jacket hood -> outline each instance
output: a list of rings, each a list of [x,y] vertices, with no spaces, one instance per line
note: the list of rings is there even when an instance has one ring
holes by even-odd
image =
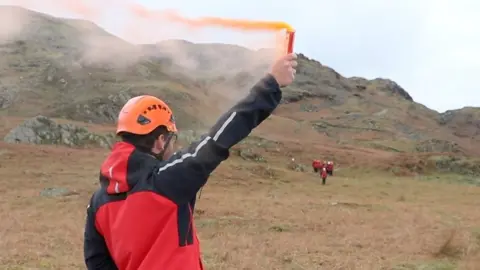
[[[135,186],[137,182],[143,178],[147,178],[153,169],[156,163],[155,157],[137,150],[134,145],[126,142],[117,142],[113,147],[111,152],[101,166],[100,175],[100,183],[105,187],[108,194],[118,194],[128,192]]]

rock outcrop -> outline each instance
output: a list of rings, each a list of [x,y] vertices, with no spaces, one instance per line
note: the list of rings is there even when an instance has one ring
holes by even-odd
[[[417,143],[415,147],[415,148],[417,152],[441,152],[458,153],[462,153],[463,151],[459,145],[457,143],[449,141],[436,139],[430,139]]]
[[[114,140],[114,136],[105,136],[89,132],[87,129],[70,124],[57,124],[52,120],[44,116],[37,116],[27,120],[24,123],[13,129],[5,136],[4,141],[8,143],[22,143],[37,144],[62,145],[72,147],[100,147],[109,148]]]

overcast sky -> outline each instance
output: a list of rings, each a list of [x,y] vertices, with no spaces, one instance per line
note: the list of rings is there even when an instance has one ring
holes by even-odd
[[[147,0],[133,0],[149,8],[160,9],[173,9],[188,17],[211,16],[265,20],[279,20],[288,22],[297,29],[296,50],[333,68],[346,77],[359,76],[371,79],[377,77],[390,78],[406,89],[413,97],[415,101],[422,103],[435,110],[441,111],[469,106],[480,106],[480,90],[476,81],[480,74],[480,1],[470,0],[299,0],[292,1],[282,0],[273,1],[269,0],[181,0],[169,1]],[[252,46],[257,40],[248,37],[262,38],[251,34],[233,35],[231,31],[219,30],[205,32],[196,32],[174,31],[174,36],[149,34],[150,38],[159,39],[161,35],[170,38],[182,38],[198,42],[217,42],[234,43]],[[98,23],[114,33],[121,35],[119,27],[125,19],[118,12],[115,16]],[[164,33],[169,29],[169,25],[156,25],[152,27],[157,33]],[[141,42],[154,40],[138,40]]]

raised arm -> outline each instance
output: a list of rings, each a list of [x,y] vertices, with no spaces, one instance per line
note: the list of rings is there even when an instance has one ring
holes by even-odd
[[[248,136],[254,128],[270,116],[279,104],[282,97],[281,87],[288,85],[294,80],[296,61],[296,56],[292,54],[282,58],[273,65],[271,72],[254,85],[247,96],[236,104],[226,113],[220,117],[216,123],[202,139],[191,144],[186,150],[178,152],[166,161],[162,162],[153,175],[155,189],[178,204],[188,203],[206,182],[209,176],[220,163],[228,158],[230,148]]]
[[[226,113],[219,118],[216,123],[202,139],[191,144],[187,149],[178,152],[165,162],[162,162],[160,166],[153,176],[158,179],[154,181],[156,188],[162,193],[174,201],[180,204],[191,200],[207,180],[211,172],[223,161],[229,157],[229,149],[249,135],[253,129],[269,116],[278,105],[281,99],[281,92],[278,83],[272,75],[267,75],[251,89],[250,94],[245,98],[239,102]]]

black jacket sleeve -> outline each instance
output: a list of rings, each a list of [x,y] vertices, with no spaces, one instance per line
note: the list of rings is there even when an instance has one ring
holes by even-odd
[[[85,229],[84,234],[84,257],[86,265],[88,270],[118,270],[109,252],[104,239],[101,235],[96,228],[95,223],[95,207],[96,206],[92,205],[92,199],[87,208],[87,213]]]
[[[271,115],[280,102],[282,95],[280,88],[274,77],[269,74],[252,87],[248,96],[243,99],[231,108],[228,112],[221,116],[208,133],[203,136],[201,140],[193,143],[185,150],[178,152],[166,161],[162,162],[153,175],[153,181],[155,189],[178,204],[182,204],[187,203],[194,198],[199,189],[205,184],[212,171],[218,167],[220,163],[228,158],[230,148],[248,136],[254,128]]]

